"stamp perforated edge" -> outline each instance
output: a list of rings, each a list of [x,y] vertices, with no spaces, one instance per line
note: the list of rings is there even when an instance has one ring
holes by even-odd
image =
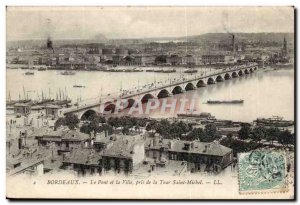
[[[284,177],[284,181],[285,187],[277,188],[266,189],[258,190],[247,190],[241,191],[240,188],[240,175],[239,170],[240,164],[240,155],[245,154],[251,153],[252,152],[248,152],[238,153],[238,164],[237,168],[238,186],[238,191],[240,195],[249,195],[266,194],[281,193],[285,193],[289,192],[289,188],[287,172],[287,155],[285,151],[281,150],[276,151],[272,150],[254,150],[257,151],[279,152],[283,154],[285,162],[285,170],[286,176]]]

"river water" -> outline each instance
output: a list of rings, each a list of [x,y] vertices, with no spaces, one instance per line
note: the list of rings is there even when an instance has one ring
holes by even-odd
[[[289,120],[294,120],[294,70],[275,70],[273,71],[261,71],[242,77],[229,80],[205,87],[200,88],[170,97],[169,99],[193,98],[197,99],[195,109],[199,112],[208,112],[220,119],[227,119],[241,121],[251,121],[259,117],[271,117],[275,115],[281,116]],[[7,69],[7,97],[10,93],[11,99],[16,99],[23,98],[24,94],[33,99],[41,98],[43,92],[44,98],[49,96],[55,99],[61,92],[61,97],[65,94],[75,103],[78,99],[87,100],[99,99],[101,96],[105,96],[109,93],[115,93],[120,91],[120,89],[133,89],[150,83],[162,81],[169,81],[170,78],[179,78],[183,72],[172,73],[168,74],[164,73],[143,72],[129,73],[121,73],[90,71],[77,71],[75,75],[61,75],[59,71],[52,70],[46,71],[35,71],[35,75],[23,75],[27,70],[15,69]],[[208,100],[232,100],[235,99],[244,99],[244,104],[231,105],[217,104],[219,105],[204,104]],[[162,113],[157,110],[150,113],[151,117],[175,117],[177,113]],[[73,85],[82,85],[87,86],[84,88],[74,88]]]

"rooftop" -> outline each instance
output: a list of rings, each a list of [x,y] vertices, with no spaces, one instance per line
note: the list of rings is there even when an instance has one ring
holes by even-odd
[[[101,158],[101,156],[98,152],[97,154],[93,149],[84,148],[80,148],[82,149],[75,149],[71,152],[69,156],[66,156],[63,162],[68,163],[77,164],[94,165],[98,165]]]
[[[105,151],[104,150],[103,156],[113,156],[118,157],[131,158],[134,153],[133,154],[133,149],[136,144],[144,144],[144,140],[142,140],[141,136],[136,136],[118,135],[120,136],[117,135],[110,144]]]
[[[178,152],[186,152],[198,154],[208,155],[219,156],[223,156],[227,154],[233,150],[220,144],[217,142],[210,142],[190,141],[165,139],[159,140],[159,142],[160,143],[151,145],[151,139],[148,139],[145,144],[145,148],[148,149],[159,149],[163,147],[169,150],[169,151]],[[169,144],[172,144],[171,148],[170,148]]]
[[[53,140],[58,138],[62,140],[71,141],[84,141],[89,139],[90,137],[89,135],[78,131],[79,130],[71,130],[59,129],[54,131],[53,129],[47,127],[43,127],[41,128],[36,130],[30,135],[33,137],[46,139],[44,140]]]
[[[15,106],[13,107],[26,107],[31,106],[29,104],[25,103],[17,103],[13,105]]]
[[[175,140],[173,145],[171,149],[169,149],[170,151],[183,152],[187,152],[200,154],[207,155],[219,156],[223,156],[231,152],[233,150],[229,148],[222,145],[217,142],[213,142],[209,143],[208,142],[192,141]],[[189,145],[189,149],[185,149],[186,145]],[[193,143],[193,147],[192,145]]]

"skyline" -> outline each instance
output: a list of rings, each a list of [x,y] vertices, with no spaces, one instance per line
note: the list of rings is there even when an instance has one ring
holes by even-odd
[[[30,40],[40,40],[45,39],[50,36],[53,40],[79,39],[91,39],[100,34],[104,35],[108,39],[162,38],[200,35],[208,33],[294,33],[294,7],[52,7],[51,9],[48,7],[7,7],[7,11],[6,15],[7,41]]]

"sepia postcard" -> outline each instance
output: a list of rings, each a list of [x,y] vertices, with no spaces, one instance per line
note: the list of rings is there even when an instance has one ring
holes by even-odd
[[[6,10],[6,197],[10,199],[113,199],[212,200],[226,199],[235,200],[255,199],[262,200],[295,200],[295,68],[294,7],[148,7],[92,7],[66,6],[62,7],[8,6]]]

